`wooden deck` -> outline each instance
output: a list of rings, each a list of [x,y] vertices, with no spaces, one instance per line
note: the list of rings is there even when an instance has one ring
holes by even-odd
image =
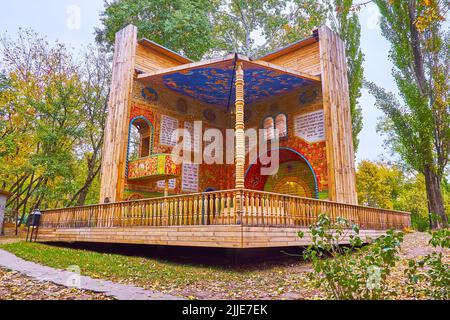
[[[37,240],[43,242],[98,242],[207,247],[242,248],[299,246],[310,244],[310,238],[307,226],[316,221],[319,213],[326,213],[333,219],[344,217],[358,224],[361,229],[361,235],[374,237],[382,234],[389,228],[401,229],[410,226],[410,213],[372,208],[279,194],[242,189],[213,192],[175,196],[63,209],[49,210],[43,212]],[[300,230],[305,233],[305,237],[301,239],[296,235]]]

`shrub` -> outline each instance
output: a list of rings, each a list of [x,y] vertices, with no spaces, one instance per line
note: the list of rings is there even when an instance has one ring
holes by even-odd
[[[312,262],[313,270],[309,275],[309,279],[315,287],[323,289],[330,299],[380,299],[387,298],[386,290],[387,284],[386,278],[399,259],[397,254],[403,239],[403,233],[390,230],[384,235],[374,240],[370,246],[361,247],[363,242],[359,235],[359,227],[346,219],[338,218],[334,222],[326,214],[320,214],[317,223],[309,227],[313,243],[304,251],[304,258]],[[341,246],[346,239],[350,246]],[[329,256],[333,259],[323,259]],[[300,238],[305,234],[299,233]]]
[[[411,258],[408,262],[408,266],[406,273],[408,280],[408,287],[411,293],[416,297],[422,297],[424,296],[430,299],[448,300],[450,297],[450,265],[443,260],[443,253],[435,251],[416,261]],[[433,232],[429,244],[435,248],[450,248],[450,229],[443,229],[438,231]]]

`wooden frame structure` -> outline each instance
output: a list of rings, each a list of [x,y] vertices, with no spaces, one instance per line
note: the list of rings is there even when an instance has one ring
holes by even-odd
[[[308,38],[254,60],[238,54],[231,54],[221,58],[194,62],[147,39],[137,40],[137,27],[130,25],[117,33],[116,38],[108,118],[106,125],[101,180],[100,205],[44,211],[39,240],[136,243],[244,248],[298,245],[307,244],[309,239],[298,240],[297,231],[315,222],[320,213],[327,213],[334,219],[341,216],[360,224],[363,235],[377,235],[389,228],[404,228],[410,225],[409,213],[358,206],[357,200],[346,60],[344,42],[326,26],[321,27]],[[204,120],[207,127],[223,132],[232,128],[235,134],[234,165],[223,164],[209,167],[198,164],[195,188],[186,183],[185,166],[174,163],[164,127],[186,128],[190,121]],[[269,152],[280,152],[282,172],[264,178],[258,173],[261,163],[250,164],[246,147],[246,127],[266,130],[266,124],[268,129],[280,126],[286,134],[279,147]],[[151,144],[150,153],[134,161],[129,160],[131,126],[136,118],[143,118],[151,124],[153,133],[144,137]],[[150,131],[138,125],[137,132]],[[169,179],[174,185],[171,192]]]

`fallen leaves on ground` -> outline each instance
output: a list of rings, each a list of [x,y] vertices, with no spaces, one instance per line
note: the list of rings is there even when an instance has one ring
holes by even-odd
[[[71,288],[44,281],[38,281],[17,272],[7,270],[0,268],[0,300],[109,300],[113,299],[102,294],[79,289],[75,288]]]
[[[282,300],[311,299],[326,299],[325,293],[313,287],[308,280],[308,274],[311,270],[311,266],[299,257],[294,259],[269,260],[264,263],[256,262],[250,265],[221,267],[186,263],[177,263],[153,257],[128,256],[122,255],[48,246],[34,243],[30,245],[20,243],[4,248],[25,259],[62,269],[74,264],[79,265],[84,275],[142,287],[146,289],[174,295],[182,296],[189,299],[219,299],[223,300],[246,299],[271,299]],[[429,234],[416,232],[405,235],[400,255],[400,260],[389,277],[390,291],[395,294],[394,299],[414,299],[426,297],[414,297],[408,294],[404,272],[407,265],[407,259],[418,259],[436,249],[428,246]],[[450,255],[449,250],[444,250],[444,259],[448,262]],[[97,299],[95,295],[86,297]]]

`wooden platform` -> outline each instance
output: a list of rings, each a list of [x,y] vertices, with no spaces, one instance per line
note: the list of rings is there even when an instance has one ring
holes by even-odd
[[[88,206],[43,211],[37,241],[46,242],[98,242],[205,247],[244,248],[299,246],[307,245],[311,242],[308,226],[317,222],[319,215],[325,213],[335,222],[340,216],[360,226],[361,237],[369,236],[375,237],[392,228],[401,229],[410,226],[410,213],[337,203],[333,202],[244,189],[237,189],[203,193],[165,197]],[[301,240],[298,236],[300,230],[306,234]]]
[[[223,226],[217,225],[211,226],[188,226],[166,227],[143,227],[111,228],[47,229],[40,229],[38,235],[38,242],[92,242],[161,245],[227,248],[262,248],[296,246],[305,246],[311,243],[309,229],[292,227],[265,227],[234,225]],[[374,238],[383,234],[382,230],[362,230],[360,234],[364,240],[367,236]],[[299,231],[303,231],[305,235],[303,239],[297,236]]]

